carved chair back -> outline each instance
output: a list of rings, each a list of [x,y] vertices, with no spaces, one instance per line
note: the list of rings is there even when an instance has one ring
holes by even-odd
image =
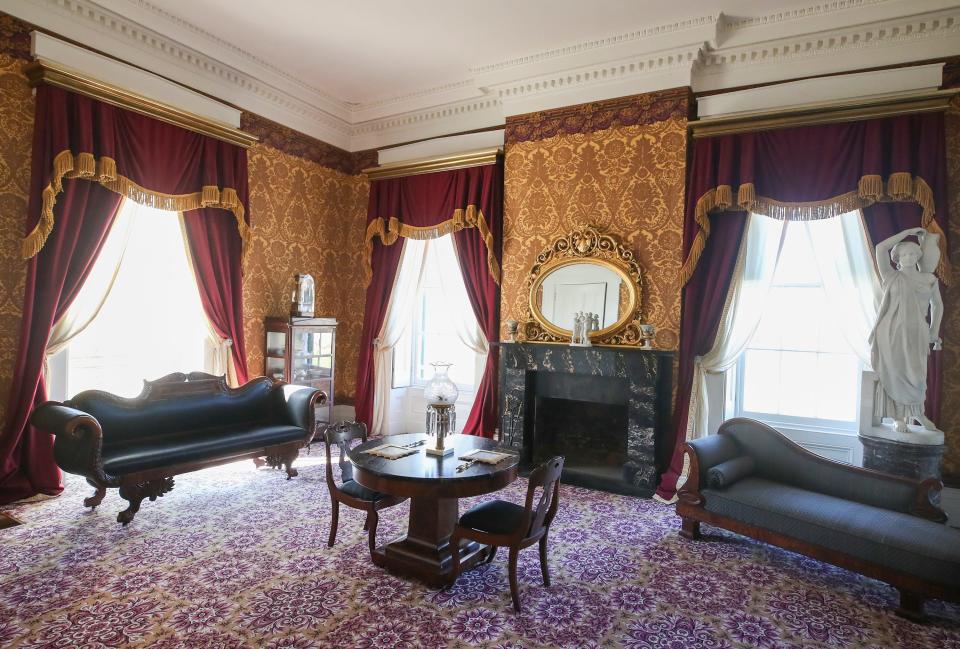
[[[531,521],[529,527],[525,532],[526,537],[533,537],[543,530],[548,529],[557,512],[559,501],[559,479],[563,469],[564,457],[558,456],[546,462],[533,471],[528,478],[528,487],[525,504],[527,519]],[[536,498],[538,489],[541,494]]]
[[[326,456],[326,476],[329,489],[338,489],[333,474],[332,447],[336,446],[338,450],[338,462],[341,472],[341,482],[352,479],[352,465],[346,453],[351,447],[351,441],[358,440],[362,443],[367,441],[367,427],[363,422],[352,422],[341,422],[327,426],[324,432],[324,437]]]

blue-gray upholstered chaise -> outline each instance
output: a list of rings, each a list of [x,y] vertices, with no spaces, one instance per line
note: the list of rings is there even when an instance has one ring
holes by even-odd
[[[689,477],[678,493],[677,513],[682,519],[682,535],[689,539],[699,539],[701,522],[720,527],[887,582],[899,590],[900,604],[897,613],[910,619],[922,620],[925,598],[960,600],[960,530],[945,526],[946,514],[930,500],[943,486],[937,479],[913,480],[828,460],[801,448],[768,425],[740,417],[721,424],[718,434],[688,442],[684,449],[689,461]]]

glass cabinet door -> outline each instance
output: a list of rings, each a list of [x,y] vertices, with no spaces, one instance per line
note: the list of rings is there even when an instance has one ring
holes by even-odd
[[[322,387],[319,383],[324,382],[332,377],[333,363],[333,333],[329,331],[295,329],[293,336],[294,341],[292,358],[293,382],[298,384]]]

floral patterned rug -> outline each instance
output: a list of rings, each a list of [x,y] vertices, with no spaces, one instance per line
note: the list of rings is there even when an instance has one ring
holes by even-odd
[[[360,512],[342,508],[337,545],[327,549],[330,507],[322,460],[316,451],[299,461],[300,476],[288,482],[282,472],[255,468],[249,461],[176,477],[176,488],[155,503],[146,502],[131,525],[123,529],[114,518],[125,505],[113,489],[95,513],[83,509],[81,502],[91,489],[72,475],[62,497],[10,509],[25,524],[0,531],[0,647],[92,647],[289,648],[326,647],[376,649],[476,647],[518,648],[575,647],[626,647],[632,649],[839,647],[870,649],[901,647],[960,648],[960,606],[936,602],[927,605],[935,621],[922,627],[893,616],[895,591],[881,583],[717,529],[705,528],[710,541],[688,542],[678,536],[674,510],[652,501],[563,486],[561,508],[551,533],[552,588],[540,584],[536,546],[522,552],[519,566],[523,615],[511,612],[504,551],[492,563],[464,574],[452,588],[437,591],[384,573],[369,562]],[[382,542],[405,531],[406,504],[382,514],[379,538]],[[520,480],[498,495],[521,503],[526,481]]]

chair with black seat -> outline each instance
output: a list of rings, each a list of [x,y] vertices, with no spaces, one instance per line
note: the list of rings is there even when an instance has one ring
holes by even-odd
[[[559,481],[565,458],[558,456],[541,465],[529,475],[525,506],[502,500],[493,500],[474,507],[460,517],[451,537],[450,546],[458,549],[461,539],[468,539],[492,546],[486,562],[492,561],[499,546],[509,547],[508,571],[512,601],[516,612],[521,612],[517,581],[517,563],[520,550],[539,542],[541,572],[544,585],[550,587],[550,579],[547,561],[547,540],[549,529],[558,509],[559,501]],[[452,581],[456,581],[460,569],[459,552],[453,552]],[[538,488],[542,491],[535,507],[534,502]]]
[[[352,464],[347,456],[352,441],[358,440],[362,443],[367,441],[367,429],[365,424],[353,421],[328,425],[324,431],[324,438],[326,454],[326,478],[331,498],[332,512],[330,533],[328,543],[329,548],[334,545],[338,527],[339,507],[340,503],[367,512],[363,530],[368,532],[369,549],[372,555],[376,547],[376,534],[379,518],[379,511],[403,502],[407,498],[399,498],[367,489],[353,480]],[[339,450],[338,464],[341,470],[341,484],[337,484],[333,476],[332,446],[337,446]]]

